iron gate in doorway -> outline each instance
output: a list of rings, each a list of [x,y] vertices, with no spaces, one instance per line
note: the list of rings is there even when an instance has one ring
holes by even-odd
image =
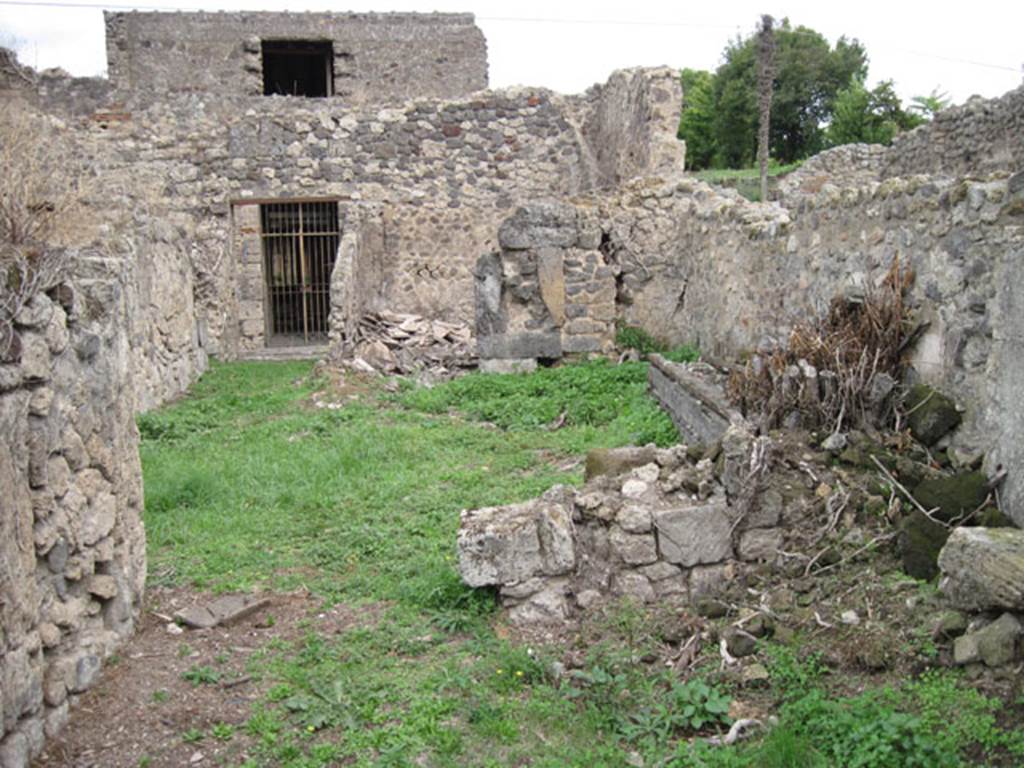
[[[272,203],[261,205],[261,234],[266,294],[267,346],[288,346],[320,343],[327,339],[330,304],[330,281],[340,237],[338,202],[331,201]]]

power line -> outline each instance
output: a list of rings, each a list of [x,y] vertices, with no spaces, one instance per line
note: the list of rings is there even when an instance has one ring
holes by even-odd
[[[489,22],[580,25],[603,26],[619,26],[724,29],[737,29],[739,25],[714,23],[659,20],[605,19],[530,17],[496,16],[476,16],[477,20]],[[126,10],[178,12],[201,11],[205,9],[191,6],[170,6],[104,3],[77,3],[60,0],[0,0],[0,6],[43,7],[109,10]],[[1016,73],[1021,72],[1018,67],[905,49],[874,45],[875,50],[885,50],[929,59]],[[789,33],[816,36],[816,32],[791,29]]]

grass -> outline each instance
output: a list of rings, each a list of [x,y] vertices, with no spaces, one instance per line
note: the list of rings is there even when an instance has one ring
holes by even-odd
[[[724,181],[760,179],[760,170],[755,167],[740,169],[710,169],[694,172],[694,177],[710,183],[716,183]],[[769,165],[768,173],[769,177],[784,175],[797,169],[803,163],[801,161],[789,164],[781,164],[773,163]]]
[[[277,641],[253,656],[250,672],[270,685],[244,724],[183,732],[184,741],[235,739],[241,731],[254,743],[244,768],[330,766],[620,767],[639,757],[650,766],[822,766],[835,764],[893,766],[956,764],[967,752],[1024,755],[1019,737],[996,725],[999,703],[965,687],[949,672],[845,697],[833,695],[824,666],[777,645],[767,658],[780,725],[766,737],[735,748],[712,748],[691,737],[725,729],[731,685],[718,677],[715,645],[695,678],[685,681],[641,660],[661,642],[655,619],[627,604],[605,617],[580,669],[560,674],[551,648],[518,646],[496,632],[494,596],[462,586],[454,566],[454,544],[460,509],[529,499],[556,483],[580,483],[579,454],[589,448],[674,440],[671,424],[645,395],[646,364],[612,365],[600,361],[511,376],[467,376],[431,389],[405,388],[394,394],[368,393],[336,410],[312,408],[310,394],[324,386],[303,363],[215,364],[184,400],[140,417],[151,582],[186,583],[216,591],[307,587],[324,602],[376,606],[373,622],[324,637],[310,625],[299,639]],[[215,684],[221,675],[214,667],[195,665],[185,675],[195,686]]]
[[[710,169],[693,173],[697,179],[713,184],[733,187],[742,195],[749,200],[755,202],[760,201],[760,173],[758,168],[747,168],[743,169]],[[774,163],[769,165],[768,176],[772,178],[784,175],[795,170],[801,165],[802,160],[791,164],[782,165]]]

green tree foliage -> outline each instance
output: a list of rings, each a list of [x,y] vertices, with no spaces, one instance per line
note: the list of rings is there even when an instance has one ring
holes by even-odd
[[[922,117],[926,120],[931,120],[939,112],[950,106],[951,102],[948,93],[939,91],[936,87],[931,93],[926,96],[916,96],[912,98],[911,105],[909,109]]]
[[[792,28],[786,19],[776,31],[776,64],[770,140],[772,158],[783,163],[793,162],[821,150],[825,145],[823,126],[830,121],[836,96],[855,76],[864,77],[867,71],[867,56],[859,41],[840,38],[833,48],[822,35],[804,26]],[[756,150],[757,110],[756,37],[735,39],[726,49],[724,62],[716,72],[714,80],[715,126],[718,143],[715,164],[724,167],[739,167],[751,164]]]
[[[683,95],[683,107],[677,136],[686,142],[686,156],[687,166],[692,169],[704,169],[709,167],[713,158],[716,146],[714,128],[713,74],[703,70],[683,69],[681,75],[681,80]]]
[[[857,142],[889,144],[897,133],[910,129],[924,122],[924,118],[911,112],[904,110],[891,81],[882,81],[874,89],[868,90],[862,77],[853,77],[848,86],[838,93],[834,105],[834,113],[826,134],[829,145],[837,145]]]

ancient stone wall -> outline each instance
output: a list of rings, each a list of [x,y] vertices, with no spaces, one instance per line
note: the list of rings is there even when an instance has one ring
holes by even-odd
[[[789,207],[799,202],[794,199],[801,195],[816,195],[828,185],[833,188],[840,188],[865,185],[878,180],[889,149],[879,144],[857,144],[841,145],[824,151],[806,160],[794,171],[782,177],[778,184],[776,197]]]
[[[998,171],[1015,171],[1024,166],[1024,85],[999,98],[988,100],[976,96],[964,104],[941,111],[927,124],[897,137],[886,154],[883,178],[905,176],[922,173],[952,177],[981,176]]]
[[[722,592],[746,564],[776,560],[784,540],[782,525],[795,525],[805,506],[800,482],[761,488],[755,494],[744,493],[754,438],[738,423],[720,436],[721,460],[689,456],[685,445],[663,450],[651,446],[592,452],[587,459],[587,483],[578,490],[557,485],[537,500],[514,505],[463,511],[458,538],[458,565],[463,581],[471,587],[496,586],[512,622],[524,624],[562,621],[620,596],[651,604],[685,603]]]
[[[684,167],[685,143],[676,138],[682,94],[678,71],[664,67],[653,69],[628,69],[614,72],[606,83],[594,86],[583,97],[578,121],[583,139],[593,161],[596,176],[592,187],[607,188],[640,176],[676,175]]]
[[[600,103],[594,98],[561,97],[535,88],[481,93],[460,101],[418,100],[390,108],[355,111],[333,100],[242,99],[223,105],[188,96],[131,112],[126,120],[92,123],[84,129],[117,169],[146,180],[140,186],[160,193],[159,205],[176,225],[180,241],[188,244],[193,266],[196,308],[207,351],[229,356],[263,348],[264,296],[256,202],[311,198],[339,200],[344,227],[374,227],[362,240],[361,257],[376,266],[358,290],[366,309],[386,309],[458,321],[472,316],[472,273],[478,255],[496,249],[498,224],[521,202],[539,197],[575,194],[592,188],[597,169],[575,123]],[[627,140],[656,147],[664,127],[649,109],[632,122]],[[654,91],[665,73],[654,71],[650,88],[634,85],[638,92]],[[650,161],[667,157],[667,151],[645,154]],[[643,73],[632,72],[629,82],[643,81]]]
[[[131,635],[138,614],[145,576],[145,549],[141,515],[143,501],[127,318],[130,276],[123,261],[100,252],[71,252],[71,274],[66,283],[36,298],[15,318],[20,350],[0,366],[0,562],[0,766],[22,768],[41,750],[44,737],[58,731],[69,716],[69,702],[95,682],[103,660]]]
[[[397,102],[416,97],[454,98],[487,88],[486,43],[471,14],[281,13],[272,12],[192,13],[131,13],[105,13],[109,77],[117,91],[138,101],[190,92],[226,98],[263,95],[261,40],[307,40],[333,42],[333,98],[348,106]]]
[[[13,51],[0,46],[0,101],[23,100],[33,107],[49,113],[69,117],[91,116],[95,111],[108,107],[112,91],[109,81],[99,78],[70,77],[65,71],[57,69],[38,72],[19,63]]]
[[[821,315],[834,295],[862,292],[882,278],[895,260],[916,274],[910,297],[918,320],[929,325],[914,350],[913,364],[918,376],[952,395],[965,409],[965,425],[956,438],[966,446],[990,449],[989,463],[1021,467],[1017,434],[1022,427],[1016,371],[1020,356],[1018,291],[1024,264],[1020,257],[1024,241],[1024,182],[1021,175],[974,181],[915,177],[805,195],[793,209],[748,202],[738,195],[688,180],[657,185],[636,183],[618,193],[578,204],[579,216],[597,217],[603,230],[601,250],[616,276],[618,314],[671,343],[694,343],[711,356],[731,356],[755,349],[765,340],[784,341],[796,319]],[[1009,482],[1006,499],[1016,520],[1024,520],[1024,500],[1017,484]]]

